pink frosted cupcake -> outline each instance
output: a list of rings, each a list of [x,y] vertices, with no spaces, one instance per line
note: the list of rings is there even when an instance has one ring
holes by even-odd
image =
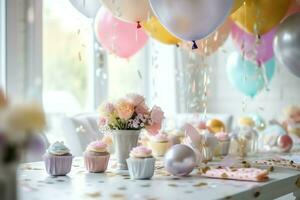
[[[154,172],[155,164],[155,158],[153,158],[151,149],[142,146],[138,146],[138,147],[133,148],[130,153],[130,158],[126,159],[130,176],[133,179],[149,179],[153,176]]]
[[[110,156],[110,155],[107,150],[107,145],[103,142],[99,140],[93,142],[88,145],[85,152],[84,153],[84,162],[86,169],[90,172],[95,172],[93,173],[100,172],[104,172],[107,168]]]
[[[50,146],[47,150],[47,152],[43,157],[44,160],[47,173],[53,176],[60,176],[68,174],[71,170],[73,156],[70,154],[70,150],[65,146],[63,142],[56,142]]]
[[[149,146],[152,150],[154,156],[164,156],[166,152],[170,146],[169,141],[169,139],[167,135],[162,133],[159,133],[151,137],[149,142]]]
[[[230,145],[230,138],[228,134],[229,133],[223,132],[219,132],[215,134],[215,135],[218,140],[218,145],[216,149],[216,153],[215,154],[223,156],[226,156],[228,153]]]

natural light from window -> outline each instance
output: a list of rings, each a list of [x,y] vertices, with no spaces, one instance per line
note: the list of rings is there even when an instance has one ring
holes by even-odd
[[[87,18],[76,10],[69,1],[63,0],[44,0],[43,19],[43,98],[45,107],[48,113],[59,113],[72,114],[77,113],[86,109],[89,97],[88,88],[88,72],[92,62],[93,37],[92,20]]]

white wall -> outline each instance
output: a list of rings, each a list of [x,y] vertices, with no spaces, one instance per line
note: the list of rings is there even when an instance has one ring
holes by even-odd
[[[282,110],[288,105],[292,104],[296,104],[300,105],[300,79],[288,72],[286,68],[278,65],[277,66],[276,72],[269,86],[270,91],[268,92],[264,90],[253,99],[247,98],[238,91],[230,84],[226,74],[226,61],[229,53],[235,50],[229,38],[223,49],[227,50],[225,54],[223,50],[221,50],[211,58],[213,58],[211,63],[213,70],[211,74],[211,82],[209,94],[208,112],[227,113],[231,113],[236,116],[240,116],[244,113],[256,113],[260,114],[267,119],[273,119],[271,118],[281,119],[283,118],[283,114]],[[245,106],[243,106],[243,102],[245,102]]]

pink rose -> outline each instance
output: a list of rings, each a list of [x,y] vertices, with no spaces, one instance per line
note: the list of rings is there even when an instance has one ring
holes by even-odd
[[[144,104],[145,100],[146,99],[142,96],[137,94],[131,93],[132,94],[128,94],[126,95],[126,99],[127,99],[135,106],[142,104]]]
[[[156,106],[154,106],[151,111],[151,116],[150,116],[153,123],[160,124],[161,126],[162,121],[164,118],[164,113],[161,109],[160,107]]]
[[[105,104],[105,109],[107,113],[113,113],[115,110],[115,108],[113,104],[108,102]]]
[[[107,119],[104,117],[100,117],[99,122],[99,126],[105,126],[107,123]]]
[[[144,115],[149,113],[149,108],[143,103],[144,104],[140,104],[136,106],[135,111],[137,114],[141,114]]]
[[[134,112],[134,105],[130,102],[125,99],[121,99],[121,101],[120,99],[116,105],[116,110],[118,115],[120,119],[127,120],[131,118]]]
[[[154,135],[158,134],[160,129],[161,129],[161,124],[157,123],[153,123],[152,125],[149,125],[144,128],[148,131],[148,132],[150,135]]]
[[[108,115],[113,113],[114,111],[115,113],[115,107],[112,103],[106,102],[107,103],[102,103],[99,109],[100,113],[103,115]]]

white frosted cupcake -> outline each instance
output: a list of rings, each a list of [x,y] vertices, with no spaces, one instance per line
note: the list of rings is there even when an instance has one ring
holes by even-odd
[[[130,157],[126,160],[127,162],[129,173],[131,178],[134,179],[149,179],[153,176],[154,172],[155,164],[155,158],[153,158],[151,149],[142,146],[138,146],[138,147],[133,148],[130,153]]]
[[[154,156],[164,156],[170,146],[168,137],[167,135],[162,133],[158,133],[150,138],[150,140],[148,144],[149,146],[152,150]]]
[[[218,140],[218,144],[216,149],[216,153],[215,153],[216,155],[225,156],[228,154],[230,145],[230,138],[228,134],[229,133],[223,132],[219,132],[215,134],[215,135]]]

